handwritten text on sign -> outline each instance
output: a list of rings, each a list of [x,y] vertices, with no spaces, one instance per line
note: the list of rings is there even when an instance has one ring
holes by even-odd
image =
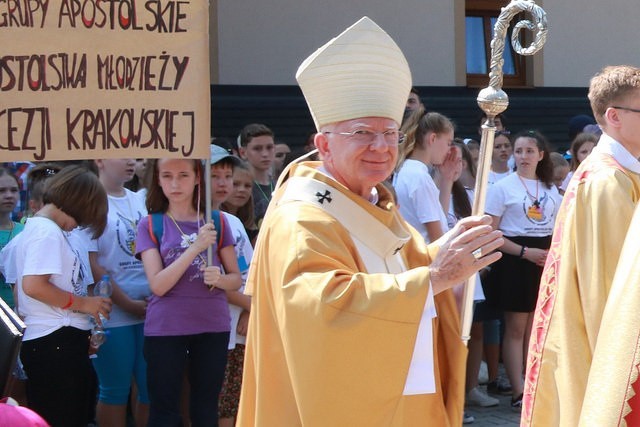
[[[4,160],[25,160],[138,157],[208,157],[209,125],[208,1],[119,0],[0,0],[0,35],[5,42],[0,58],[0,157]]]

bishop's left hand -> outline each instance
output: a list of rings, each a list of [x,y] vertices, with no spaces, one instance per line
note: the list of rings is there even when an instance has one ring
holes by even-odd
[[[444,235],[436,242],[440,247],[435,258],[429,266],[431,282],[435,293],[448,289],[464,281],[481,269],[500,259],[502,253],[495,251],[505,243],[501,232],[493,229],[491,225],[491,217],[487,215],[464,218],[457,223],[455,227]]]

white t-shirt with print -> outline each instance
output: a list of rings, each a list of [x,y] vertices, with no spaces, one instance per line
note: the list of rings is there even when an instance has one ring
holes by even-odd
[[[87,286],[93,284],[94,280],[90,270],[90,266],[88,254],[88,249],[90,245],[90,238],[88,232],[80,228],[76,228],[72,232],[64,233],[73,248],[77,249],[77,252],[83,265],[87,267],[84,278],[84,282]],[[7,283],[17,283],[17,274],[16,249],[21,240],[22,232],[11,240],[3,249],[0,255],[0,271],[5,276]],[[30,217],[27,221],[31,219]]]
[[[238,292],[243,292],[247,278],[250,264],[253,254],[253,248],[243,225],[239,218],[231,214],[224,212],[223,214],[229,224],[230,231],[233,235],[234,239],[234,247],[242,280],[242,285]],[[229,349],[235,348],[236,343],[241,344],[245,344],[246,340],[246,336],[238,335],[236,331],[238,321],[243,309],[240,307],[229,303],[229,308],[231,320],[231,328],[229,342]]]
[[[92,240],[89,251],[98,253],[97,263],[106,270],[110,277],[128,297],[134,300],[142,300],[150,296],[150,289],[141,261],[135,258],[135,247],[137,226],[141,218],[148,214],[144,202],[137,193],[125,189],[125,195],[120,197],[109,195],[108,200],[109,207],[106,228],[100,239]],[[136,317],[114,304],[109,319],[106,324],[107,328],[126,326],[145,322],[144,319]]]
[[[69,326],[88,331],[91,327],[89,315],[52,306],[26,295],[22,287],[23,275],[51,275],[49,282],[61,289],[79,296],[87,296],[87,282],[93,281],[88,265],[83,262],[79,253],[82,248],[73,248],[70,240],[55,222],[43,217],[33,217],[28,220],[18,244],[15,249],[16,253],[17,288],[19,313],[27,326],[23,340],[27,341],[48,335],[65,326]]]
[[[540,237],[552,235],[555,221],[561,201],[561,197],[556,186],[552,184],[551,188],[547,188],[542,182],[519,177],[518,173],[514,173],[488,188],[485,210],[486,213],[494,216],[501,217],[499,228],[507,237],[519,236]],[[534,203],[537,194],[539,208],[535,207]],[[525,190],[525,185],[529,191]]]
[[[406,159],[398,172],[394,176],[393,185],[397,195],[400,212],[407,222],[420,232],[426,243],[430,242],[424,223],[439,221],[441,225],[443,233],[448,231],[447,219],[439,200],[439,190],[432,178],[426,165],[418,160]]]

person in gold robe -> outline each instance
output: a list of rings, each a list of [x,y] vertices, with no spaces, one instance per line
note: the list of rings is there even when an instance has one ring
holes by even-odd
[[[393,40],[366,16],[310,56],[299,68],[297,76],[318,131],[314,141],[323,162],[296,162],[283,171],[261,229],[247,283],[248,293],[253,295],[237,426],[457,426],[462,423],[466,350],[461,340],[459,318],[451,288],[501,256],[494,250],[504,242],[499,231],[491,231],[488,216],[465,218],[454,229],[427,247],[419,233],[404,221],[385,186],[381,184],[394,169],[402,136],[398,129],[412,82],[407,61]]]
[[[627,230],[640,195],[640,69],[629,66],[609,66],[591,79],[589,94],[592,110],[604,133],[592,153],[581,164],[570,181],[557,218],[550,250],[543,273],[529,346],[521,425],[526,426],[544,426],[613,425],[624,424],[622,416],[615,424],[594,422],[593,414],[616,407],[622,414],[625,401],[608,401],[612,394],[603,393],[603,378],[613,379],[621,390],[632,384],[637,376],[637,369],[631,377],[629,366],[621,366],[622,356],[602,345],[602,341],[617,335],[615,322],[605,322],[605,312],[615,309],[621,297],[612,298],[612,284],[616,268],[622,267],[618,261]],[[626,352],[633,352],[637,345],[636,337],[624,344]],[[638,299],[633,299],[636,308],[633,315],[637,317]]]
[[[636,209],[623,246],[614,278],[603,314],[600,329],[604,331],[616,331],[612,333],[601,333],[594,350],[589,383],[597,386],[589,386],[585,395],[582,413],[583,424],[602,426],[640,426],[640,384],[638,380],[640,371],[640,316],[638,316],[638,301],[640,301],[640,252],[638,235],[640,237],[640,203]]]

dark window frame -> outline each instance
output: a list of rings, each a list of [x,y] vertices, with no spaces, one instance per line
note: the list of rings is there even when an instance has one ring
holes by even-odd
[[[465,17],[479,17],[483,19],[485,56],[487,65],[487,74],[481,74],[467,73],[467,87],[486,87],[489,83],[489,75],[491,59],[491,49],[490,45],[493,35],[493,27],[491,23],[491,18],[498,18],[502,7],[509,3],[504,0],[465,0]],[[511,23],[505,42],[505,49],[510,49],[513,58],[515,74],[511,75],[503,75],[503,87],[529,87],[527,75],[527,57],[515,53],[511,44],[511,29],[514,23],[524,18],[524,14],[515,16]],[[524,35],[525,31],[520,31],[521,45],[525,46]]]

